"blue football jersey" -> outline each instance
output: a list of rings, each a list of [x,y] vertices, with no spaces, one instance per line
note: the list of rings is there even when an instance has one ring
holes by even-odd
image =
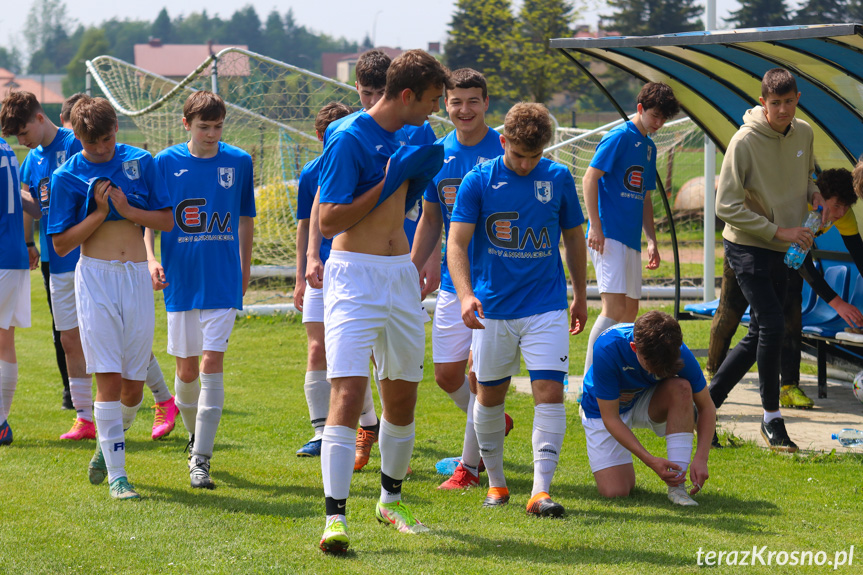
[[[187,311],[194,309],[242,309],[242,271],[240,262],[239,221],[241,216],[255,217],[256,213],[254,196],[253,167],[251,156],[239,148],[220,142],[218,152],[213,158],[198,158],[191,155],[187,143],[178,144],[160,152],[155,159],[157,171],[167,184],[171,203],[174,207],[174,228],[169,232],[162,233],[161,243],[162,261],[168,286],[164,289],[166,309],[171,312]]]
[[[108,179],[123,191],[129,204],[135,207],[152,211],[172,207],[164,181],[157,172],[150,152],[124,144],[116,144],[114,155],[111,160],[101,163],[89,162],[82,152],[74,155],[55,171],[52,177],[47,233],[51,235],[63,232],[83,221],[94,208],[94,200],[90,196],[91,184],[101,179]],[[120,215],[115,213],[107,219],[119,219]]]
[[[29,269],[29,261],[28,252],[25,244],[23,226],[23,212],[21,200],[21,190],[17,157],[7,142],[0,137],[0,189],[4,192],[0,196],[0,269]]]
[[[597,148],[590,165],[606,173],[599,181],[598,206],[603,235],[620,242],[637,251],[641,251],[642,223],[645,192],[656,189],[656,147],[650,136],[643,136],[633,122],[629,121],[609,131],[603,138]]]
[[[475,146],[465,146],[459,143],[455,130],[436,142],[444,146],[444,165],[427,188],[423,197],[427,202],[439,204],[447,237],[449,231],[450,219],[458,190],[464,176],[477,165],[500,156],[503,152],[499,133],[490,127],[483,139]],[[448,269],[445,252],[441,266],[441,281],[440,290],[456,294]],[[471,242],[469,253],[473,250]]]
[[[321,155],[305,164],[301,173],[298,186],[297,211],[297,220],[310,219],[314,199],[317,193],[318,184],[320,173]],[[329,255],[333,239],[323,238],[320,247],[319,254],[321,261],[325,263]]]
[[[47,236],[43,227],[47,225],[47,218],[39,221],[39,231],[38,235],[39,239],[40,261],[46,264],[49,260],[49,252]],[[29,181],[29,166],[30,154],[28,153],[24,160],[19,166],[20,178],[22,186]],[[34,190],[33,195],[34,199],[38,199],[37,194]]]
[[[476,296],[482,303],[485,316],[492,319],[514,319],[567,308],[566,282],[559,247],[562,229],[570,229],[583,225],[584,219],[572,176],[566,167],[544,157],[528,176],[521,176],[504,165],[504,157],[500,157],[477,166],[465,176],[460,185],[450,221],[475,224],[471,267],[473,288]]]
[[[325,144],[321,163],[319,183],[320,187],[320,203],[350,204],[357,197],[368,191],[383,179],[386,165],[390,157],[400,145],[395,133],[384,130],[368,113],[361,113],[354,116],[348,116],[339,125]]]
[[[39,243],[43,248],[43,254],[47,259],[50,273],[56,274],[74,271],[80,255],[80,247],[77,247],[64,257],[59,256],[54,249],[53,242],[47,241],[47,229],[51,191],[51,178],[54,171],[82,149],[81,143],[76,139],[73,132],[65,128],[58,128],[58,132],[49,146],[45,147],[40,146],[30,151],[26,159],[27,167],[26,178],[21,181],[28,186],[33,197],[39,201],[43,215],[40,221],[40,238],[46,238],[45,244]]]
[[[616,325],[607,329],[597,338],[594,348],[593,363],[584,378],[583,387],[582,408],[588,418],[601,418],[597,399],[610,400],[620,399],[619,411],[621,414],[631,410],[637,400],[646,391],[660,382],[655,377],[642,367],[630,345],[633,340],[633,323]],[[706,382],[700,366],[691,351],[684,343],[680,349],[684,367],[677,375],[690,383],[694,395],[706,387]]]

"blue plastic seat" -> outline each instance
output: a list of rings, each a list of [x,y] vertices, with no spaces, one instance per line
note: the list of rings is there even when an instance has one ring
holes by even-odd
[[[715,315],[719,302],[718,298],[708,302],[694,303],[688,304],[683,308],[687,311],[696,315],[711,317]]]
[[[811,310],[803,315],[801,321],[804,333],[814,333],[806,329],[819,326],[825,326],[829,324],[839,317],[836,311],[831,307],[823,299],[818,298]],[[848,271],[847,264],[842,264],[825,266],[824,278],[830,287],[841,297],[847,301]]]
[[[804,324],[801,332],[817,335],[824,337],[834,337],[840,332],[851,326],[834,311],[836,317],[830,321],[818,324]],[[863,279],[858,272],[854,282],[854,288],[847,303],[859,308],[863,307]]]

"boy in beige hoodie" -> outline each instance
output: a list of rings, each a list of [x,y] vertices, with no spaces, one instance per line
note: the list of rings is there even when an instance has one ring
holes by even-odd
[[[733,388],[757,360],[762,404],[764,411],[761,433],[772,450],[795,452],[798,446],[788,437],[779,407],[781,350],[784,331],[783,309],[788,275],[783,259],[789,245],[795,242],[808,249],[814,240],[811,230],[800,226],[807,212],[807,202],[820,204],[821,200],[811,176],[814,171],[813,132],[807,123],[794,117],[800,96],[795,79],[787,70],[777,68],[767,71],[762,81],[761,105],[745,112],[743,124],[730,142],[721,168],[716,199],[716,213],[726,224],[723,234],[726,259],[736,275],[739,285],[751,308],[751,319],[748,333],[728,355],[713,377],[709,391],[718,409]]]

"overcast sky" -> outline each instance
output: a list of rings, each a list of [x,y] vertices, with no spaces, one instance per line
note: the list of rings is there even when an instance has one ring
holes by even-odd
[[[428,42],[444,42],[456,0],[308,0],[301,1],[251,0],[184,0],[181,7],[167,8],[171,17],[206,10],[210,16],[218,15],[227,20],[238,8],[248,4],[253,4],[262,22],[274,8],[283,14],[291,7],[299,25],[336,37],[343,37],[360,42],[367,33],[377,44],[407,49],[427,47]],[[79,24],[94,25],[111,18],[155,20],[165,1],[93,0],[66,0],[68,14]],[[34,0],[2,0],[0,11],[0,46],[11,46],[14,40],[23,41],[22,28]],[[598,14],[610,12],[604,1],[588,0],[594,7],[582,17],[583,22],[595,27]],[[722,28],[721,18],[738,6],[735,0],[717,0],[717,17]]]

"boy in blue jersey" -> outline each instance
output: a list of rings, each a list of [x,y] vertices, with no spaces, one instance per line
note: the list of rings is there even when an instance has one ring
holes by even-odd
[[[361,54],[356,63],[356,87],[362,108],[349,116],[356,116],[371,108],[384,96],[387,72],[392,60],[386,53],[378,49],[372,49]],[[378,442],[379,420],[375,411],[374,399],[369,381],[364,399],[363,409],[360,416],[356,447],[354,470],[359,471],[368,463],[373,443]],[[322,287],[323,269],[324,265],[317,253],[320,243],[317,208],[313,208],[310,221],[310,236],[307,273],[307,284],[318,289]],[[437,139],[427,120],[422,126],[405,125],[395,133],[400,145],[415,145],[432,144]],[[428,264],[421,270],[422,294],[423,299],[439,285],[440,257],[439,253],[431,257]],[[412,245],[420,213],[419,209],[412,208],[407,210],[404,222],[404,229],[410,246]],[[324,133],[324,145],[344,119],[337,119],[328,126]],[[380,396],[380,384],[377,378],[377,371],[373,371]]]
[[[35,95],[25,91],[11,93],[3,102],[0,114],[0,125],[5,136],[16,136],[20,144],[30,149],[26,159],[21,183],[23,189],[37,191],[41,207],[40,236],[47,238],[46,233],[51,192],[51,177],[54,171],[83,148],[71,130],[57,127],[45,114]],[[50,308],[55,329],[59,332],[69,378],[70,397],[76,413],[76,418],[71,429],[59,438],[73,440],[95,439],[96,435],[92,411],[92,377],[87,374],[79,330],[75,299],[74,271],[81,251],[77,248],[63,258],[57,254],[50,242],[46,241],[45,255],[48,259]]]
[[[384,173],[390,158],[400,147],[395,133],[406,124],[420,126],[437,108],[444,87],[451,87],[449,72],[435,58],[420,50],[410,50],[395,59],[388,70],[385,96],[367,112],[343,121],[325,145],[320,178],[320,230],[326,238],[335,236],[324,275],[325,325],[327,368],[332,388],[330,409],[323,435],[321,455],[327,522],[319,547],[326,552],[345,552],[349,545],[345,514],[352,474],[357,425],[367,382],[368,358],[373,350],[381,383],[383,407],[379,439],[381,454],[381,497],[376,507],[376,519],[405,533],[418,533],[428,530],[401,501],[401,492],[414,444],[414,413],[424,354],[424,323],[429,318],[421,306],[418,274],[410,260],[408,243],[402,223],[409,202],[407,182],[391,181],[386,197]]]
[[[637,456],[667,484],[669,498],[674,504],[686,506],[698,505],[691,497],[703,488],[708,478],[707,462],[715,426],[716,412],[699,364],[682,340],[682,333],[678,322],[668,314],[654,310],[643,315],[633,324],[621,324],[608,329],[596,341],[593,365],[585,376],[581,411],[589,460],[599,493],[605,497],[627,497],[636,483],[632,455]],[[651,455],[631,432],[632,428],[645,428],[666,439],[667,458]],[[698,445],[693,460],[692,451],[694,422],[693,401],[697,410]],[[688,493],[685,487],[687,467],[693,487]]]
[[[29,258],[24,236],[22,203],[30,215],[37,218],[41,216],[38,204],[27,192],[20,189],[18,163],[15,153],[5,140],[0,139],[0,206],[0,281],[0,446],[12,444],[13,438],[12,430],[7,421],[18,380],[18,367],[14,337],[16,327],[25,328],[30,327],[30,287]]]
[[[423,196],[423,209],[412,251],[412,259],[418,270],[422,269],[430,255],[435,251],[440,252],[441,230],[448,234],[451,214],[462,178],[475,166],[499,156],[503,153],[499,133],[486,124],[484,117],[489,105],[486,79],[478,72],[468,67],[452,71],[454,88],[446,91],[445,103],[448,115],[457,129],[438,141],[444,148],[445,165],[433,179]],[[441,266],[441,280],[435,308],[432,332],[435,379],[439,386],[467,416],[461,461],[450,479],[440,485],[438,489],[457,489],[477,486],[481,460],[473,422],[473,407],[476,395],[476,378],[465,375],[469,357],[472,332],[461,319],[461,307],[444,260]]]
[[[184,105],[183,126],[190,134],[190,140],[163,150],[155,158],[156,170],[166,182],[170,201],[174,207],[174,229],[162,234],[161,248],[164,267],[155,259],[153,230],[146,231],[149,268],[154,286],[165,291],[165,303],[168,314],[168,353],[176,357],[175,401],[190,436],[189,445],[190,484],[194,488],[214,489],[215,485],[210,475],[210,462],[224,403],[224,357],[234,322],[249,282],[255,211],[252,158],[248,153],[220,141],[226,112],[225,104],[219,96],[209,91],[198,91],[189,96]]]
[[[600,333],[618,322],[633,322],[637,314],[642,282],[641,261],[641,246],[642,228],[647,239],[648,270],[656,269],[661,262],[657,246],[650,192],[656,188],[656,147],[650,136],[662,127],[666,121],[679,112],[679,105],[670,87],[661,83],[652,82],[645,85],[639,93],[635,118],[609,131],[601,141],[583,179],[583,188],[589,224],[587,238],[589,251],[596,273],[603,308],[590,332],[584,370],[585,374],[592,362],[594,344]]]
[[[536,516],[561,517],[565,509],[549,497],[550,484],[557,466],[566,428],[563,382],[568,371],[569,341],[567,334],[581,333],[587,317],[586,296],[586,259],[582,213],[572,176],[566,167],[541,156],[554,131],[547,109],[540,104],[518,103],[507,114],[501,138],[505,155],[475,167],[461,182],[452,214],[447,246],[447,264],[460,301],[461,315],[466,326],[474,330],[472,342],[474,369],[479,384],[474,409],[474,428],[490,485],[484,507],[505,505],[510,497],[503,469],[503,442],[505,434],[505,399],[512,375],[519,372],[521,353],[529,370],[535,404],[533,431],[534,481],[526,512]],[[563,237],[566,264],[572,279],[574,299],[568,307],[566,284],[559,244]],[[472,259],[468,248],[472,241]]]
[[[305,164],[300,175],[297,193],[297,264],[296,283],[293,295],[294,305],[301,312],[308,339],[307,368],[305,376],[304,391],[314,432],[313,438],[296,451],[297,457],[315,457],[320,455],[321,439],[329,408],[330,385],[327,379],[323,320],[324,316],[322,289],[306,284],[307,251],[310,243],[310,220],[313,203],[317,194],[321,155]],[[350,109],[343,104],[332,102],[321,108],[315,119],[315,130],[318,138],[321,142],[328,125],[334,121],[350,114]],[[321,239],[319,228],[315,236],[318,243],[316,260],[322,266],[328,257],[332,240]]]
[[[147,267],[142,227],[171,230],[173,221],[165,186],[148,152],[116,142],[117,116],[106,99],[85,97],[76,102],[71,113],[74,132],[84,149],[66,161],[52,176],[47,231],[59,256],[65,256],[80,245],[81,253],[75,272],[75,295],[82,344],[88,373],[95,373],[97,387],[94,412],[99,444],[89,466],[90,481],[96,485],[108,477],[111,496],[118,499],[138,499],[139,495],[128,481],[125,466],[124,430],[129,428],[142,401],[142,391],[150,359],[154,331],[153,292]]]

